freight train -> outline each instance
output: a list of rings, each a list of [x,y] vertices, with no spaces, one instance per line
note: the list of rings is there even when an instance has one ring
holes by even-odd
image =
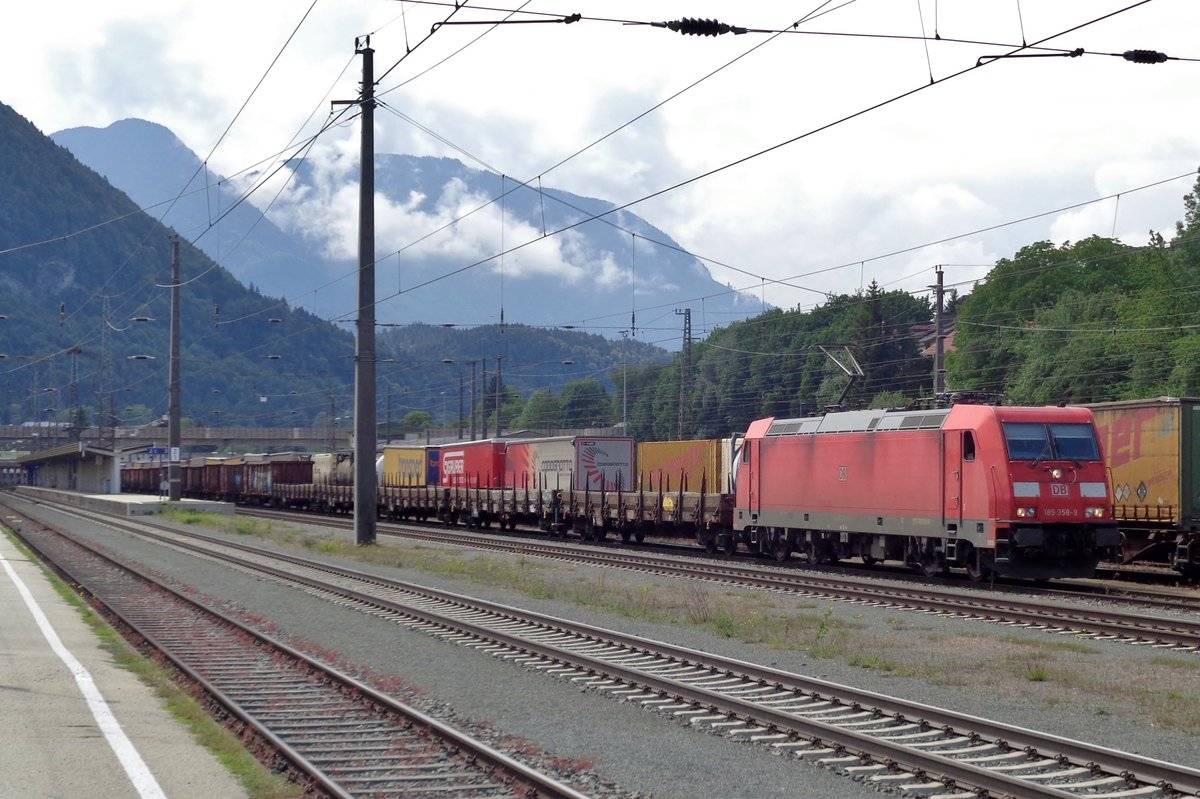
[[[899,560],[930,576],[960,567],[974,580],[993,575],[1035,579],[1091,575],[1099,561],[1120,558],[1121,533],[1112,517],[1113,500],[1091,409],[1075,407],[1012,407],[960,404],[945,409],[837,412],[797,419],[764,418],[751,423],[744,437],[696,442],[661,442],[637,444],[626,438],[496,439],[437,447],[412,448],[379,458],[378,514],[382,518],[436,520],[475,527],[530,525],[560,536],[572,531],[585,540],[602,540],[611,532],[628,541],[655,535],[689,536],[710,552],[750,552],[784,560],[798,552],[812,562]],[[257,492],[242,500],[326,512],[350,512],[354,491],[346,482],[318,477],[288,482],[281,463],[256,466],[266,474],[252,480],[241,462],[241,485]],[[185,494],[193,496],[196,483],[184,477]],[[207,490],[238,481],[216,479]],[[128,490],[138,490],[137,482],[122,482]]]

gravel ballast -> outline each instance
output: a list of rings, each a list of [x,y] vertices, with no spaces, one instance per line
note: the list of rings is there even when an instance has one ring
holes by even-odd
[[[527,752],[541,766],[557,761],[575,788],[593,795],[696,799],[704,797],[877,797],[880,790],[813,763],[779,755],[766,747],[738,742],[592,690],[337,605],[292,588],[128,535],[54,513],[48,521],[83,533],[107,547],[250,616],[272,622],[274,636],[335,661],[343,669],[392,686],[404,685],[404,698],[516,753]],[[961,673],[934,682],[899,676],[802,651],[745,644],[696,625],[653,622],[562,601],[538,599],[521,592],[418,569],[377,566],[353,561],[350,566],[392,578],[477,597],[929,704],[1200,768],[1198,730],[1165,729],[1106,701],[1056,700],[1048,686],[1031,680],[1028,693],[994,689],[987,670],[971,668],[971,659],[1004,658],[1014,639],[1051,638],[1047,633],[1013,630],[993,624],[830,601],[777,598],[778,603],[793,603],[797,613],[820,614],[833,626],[844,625],[881,643],[877,651],[863,653],[860,662],[875,663],[888,651],[883,642],[939,640],[970,651],[953,660]],[[1063,651],[1063,659],[1077,658],[1090,676],[1099,673],[1138,692],[1137,674],[1163,654],[1151,648],[1088,640]],[[637,591],[653,591],[681,581],[633,573],[536,561],[536,569],[582,572]],[[1200,702],[1200,655],[1178,654],[1179,701]],[[452,548],[464,559],[485,558],[512,568],[535,564],[532,559]],[[309,524],[286,526],[344,540],[350,535]],[[729,594],[730,588],[697,584],[687,590]],[[244,536],[226,537],[271,548],[272,544]],[[345,561],[306,550],[305,558]],[[385,536],[379,546],[394,546]]]

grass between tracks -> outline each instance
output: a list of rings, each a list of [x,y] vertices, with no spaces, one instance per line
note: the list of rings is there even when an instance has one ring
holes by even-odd
[[[305,795],[301,788],[261,765],[246,748],[238,737],[212,719],[201,705],[172,680],[170,673],[135,649],[89,605],[56,575],[41,566],[40,561],[15,538],[9,539],[33,562],[39,564],[58,594],[79,613],[84,622],[92,628],[104,649],[111,654],[116,664],[130,672],[156,693],[169,713],[185,727],[196,742],[207,749],[242,786],[250,799],[299,799]]]
[[[568,565],[540,559],[469,552],[455,548],[388,540],[387,544],[361,548],[336,533],[319,533],[256,519],[192,513],[193,520],[228,532],[267,538],[275,543],[384,566],[415,569],[515,591],[537,599],[564,601],[641,621],[693,626],[730,640],[805,654],[811,660],[827,659],[889,676],[918,679],[929,684],[972,688],[982,695],[1029,703],[1048,709],[1060,707],[1084,708],[1097,717],[1113,716],[1171,730],[1200,734],[1200,660],[1195,654],[1166,654],[1126,661],[1104,656],[1100,645],[1078,638],[1052,637],[1043,633],[1013,634],[1010,628],[996,626],[995,632],[966,631],[961,621],[926,615],[889,616],[883,626],[864,615],[891,613],[843,603],[818,601],[694,581],[666,579],[650,581],[616,571]]]

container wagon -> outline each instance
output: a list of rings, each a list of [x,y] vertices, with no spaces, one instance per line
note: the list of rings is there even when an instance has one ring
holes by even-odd
[[[1115,562],[1127,564],[1137,562],[1165,563],[1192,579],[1200,577],[1200,398],[1161,397],[1154,399],[1098,403],[1087,406],[1093,411],[1110,472],[1114,517],[1121,531],[1121,549]]]
[[[383,447],[378,469],[379,485],[384,486],[415,486],[438,485],[440,481],[440,446],[402,446],[388,445]]]
[[[666,491],[679,490],[687,492],[733,493],[733,462],[740,448],[740,435],[725,438],[658,442],[642,442],[637,445],[637,485],[649,490],[662,489]]]
[[[504,482],[506,486],[522,489],[568,489],[602,491],[629,490],[633,483],[635,451],[634,439],[627,437],[597,437],[560,436],[528,439],[513,439],[506,442]]]

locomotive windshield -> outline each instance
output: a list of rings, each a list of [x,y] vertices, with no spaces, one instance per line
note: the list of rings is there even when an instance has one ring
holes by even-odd
[[[1093,428],[1090,424],[1074,423],[1026,423],[1006,422],[1003,426],[1010,459],[1039,461],[1049,459],[1081,461],[1096,461],[1100,459],[1098,446]]]

